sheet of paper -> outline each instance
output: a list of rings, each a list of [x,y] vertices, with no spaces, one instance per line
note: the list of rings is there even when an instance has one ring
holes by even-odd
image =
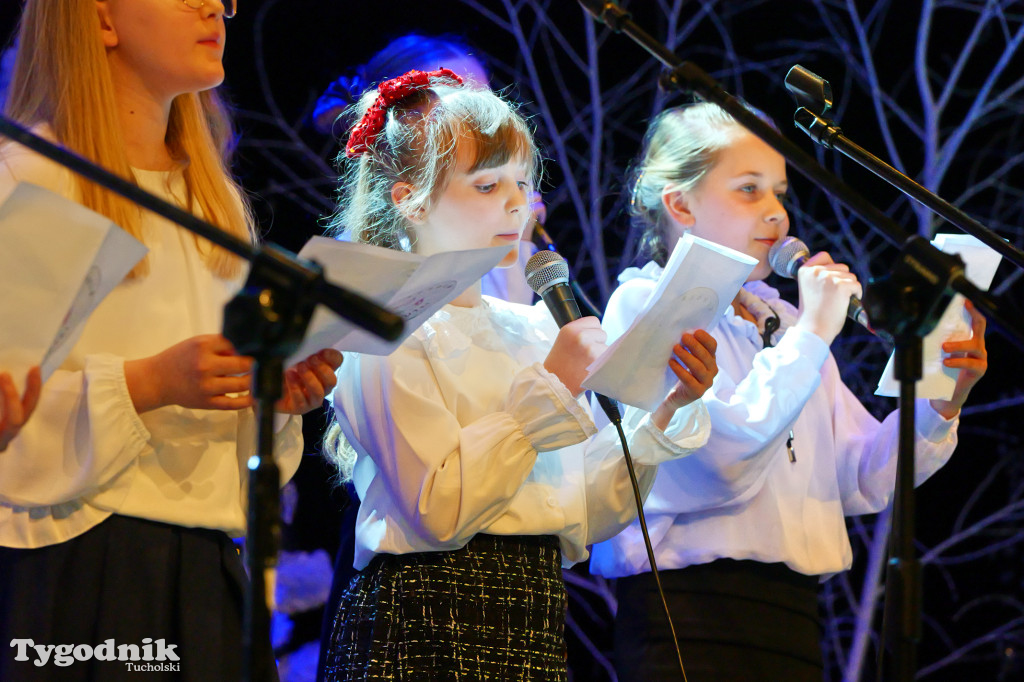
[[[654,291],[632,325],[589,368],[583,387],[648,411],[655,409],[675,384],[676,378],[667,367],[673,348],[682,333],[700,328],[710,330],[719,320],[758,261],[735,250],[686,234],[677,243]]]
[[[332,347],[339,350],[377,355],[388,355],[433,314],[477,281],[509,252],[507,246],[436,254],[429,257],[364,244],[341,241],[323,237],[314,237],[300,250],[299,257],[319,262],[324,268],[327,279],[333,283],[355,291],[402,316],[406,321],[404,335],[395,341],[386,341],[364,331],[322,306],[316,310],[305,340],[297,352],[287,361],[290,365],[324,348]]]
[[[19,183],[0,207],[0,287],[5,293],[0,302],[0,371],[8,371],[21,391],[27,369],[40,364],[44,381],[59,366],[79,337],[88,317],[100,302],[127,274],[146,253],[146,247],[104,217],[72,201],[30,183]]]
[[[916,383],[916,394],[918,398],[933,399],[949,399],[952,395],[959,370],[944,367],[942,363],[944,356],[940,345],[948,339],[960,340],[971,337],[970,318],[964,307],[964,297],[957,293],[950,302],[936,326],[922,341],[923,363],[922,379]],[[1001,260],[1000,254],[972,236],[964,234],[939,234],[931,241],[935,246],[946,253],[959,254],[965,262],[967,278],[981,289],[988,290]],[[877,395],[894,397],[899,395],[899,383],[894,376],[894,357],[890,356],[876,390]]]

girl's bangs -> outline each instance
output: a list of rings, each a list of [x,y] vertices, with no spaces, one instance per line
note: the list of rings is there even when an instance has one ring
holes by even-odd
[[[520,160],[533,174],[535,162],[535,150],[528,131],[510,118],[500,124],[492,134],[475,127],[464,131],[465,139],[473,143],[475,151],[475,158],[471,171],[501,166],[511,161]]]

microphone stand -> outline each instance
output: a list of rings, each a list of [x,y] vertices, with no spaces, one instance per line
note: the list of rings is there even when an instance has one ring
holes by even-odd
[[[803,175],[833,196],[895,246],[900,247],[908,240],[908,235],[897,223],[817,162],[813,157],[773,128],[745,106],[740,100],[726,91],[708,74],[694,63],[682,60],[665,46],[643,30],[632,20],[630,14],[613,2],[606,0],[579,0],[580,4],[596,19],[608,25],[613,31],[625,34],[669,69],[660,79],[662,87],[695,93],[705,100],[716,104],[726,111],[738,122],[778,152]],[[1015,323],[1016,317],[1002,313],[1003,307],[1012,312],[1013,307],[970,284],[967,280],[953,282],[959,292],[976,304],[996,327],[1024,350],[1024,332]],[[880,328],[872,319],[872,327]]]
[[[909,238],[901,227],[747,108],[699,67],[680,58],[634,23],[628,13],[614,2],[602,0],[578,0],[591,15],[617,32],[622,32],[670,69],[659,80],[663,87],[692,92],[724,109],[738,122],[781,154],[795,169],[837,199],[887,239],[903,249],[893,273],[868,287],[863,302],[872,326],[891,333],[897,342],[897,378],[901,379],[900,408],[901,417],[897,466],[899,479],[896,500],[904,500],[894,514],[900,521],[898,559],[891,561],[887,580],[893,580],[901,599],[886,599],[887,610],[901,626],[900,644],[891,660],[892,679],[912,681],[916,662],[916,643],[920,637],[920,598],[919,565],[913,558],[913,506],[914,387],[921,374],[921,339],[935,324],[953,290],[973,301],[1006,336],[1024,350],[1024,332],[1002,313],[1003,303],[976,287],[963,274],[963,263],[958,257],[946,255],[919,236]]]
[[[874,279],[865,293],[864,305],[870,319],[895,336],[894,376],[900,383],[897,469],[890,542],[890,558],[887,565],[882,641],[878,657],[878,679],[911,681],[916,671],[916,648],[921,636],[921,566],[916,557],[913,541],[916,514],[914,445],[916,382],[923,376],[922,338],[935,327],[959,283],[967,282],[962,258],[935,249],[927,240],[919,236],[908,241],[894,270],[887,275]]]
[[[586,316],[593,316],[599,318],[604,317],[601,309],[594,303],[580,286],[578,282],[575,278],[569,278],[569,285],[574,295],[582,313]],[[534,226],[533,236],[532,240],[535,246],[540,250],[558,251],[557,247],[547,232],[545,226],[538,220]]]
[[[923,300],[900,294],[944,283],[951,289],[950,278],[966,280],[961,261],[949,257],[942,263],[918,244],[908,244],[890,278],[872,280],[864,298],[870,300],[869,319],[898,330],[893,374],[900,382],[900,457],[898,463],[886,581],[887,593],[883,618],[882,645],[878,658],[879,679],[887,671],[887,679],[912,679],[917,644],[921,635],[920,613],[921,605],[920,565],[914,555],[913,539],[915,512],[913,457],[902,457],[903,452],[913,452],[913,413],[916,381],[922,377],[921,337],[933,328],[937,320],[922,319],[942,313],[944,305],[930,312],[919,309]],[[1024,253],[970,216],[847,138],[834,120],[825,116],[832,107],[832,90],[829,82],[796,64],[786,75],[785,84],[799,106],[794,116],[795,125],[821,146],[838,151],[999,253],[1020,268],[1024,268]]]
[[[360,295],[327,282],[319,264],[301,260],[278,246],[257,247],[200,219],[190,213],[151,194],[124,179],[0,116],[0,134],[251,262],[251,269],[243,289],[225,307],[224,334],[241,353],[255,357],[254,395],[258,428],[257,450],[249,460],[247,558],[250,581],[245,599],[245,619],[243,680],[264,679],[276,663],[261,643],[269,643],[269,609],[273,595],[272,575],[277,556],[279,532],[279,471],[273,458],[274,404],[282,394],[284,360],[299,347],[317,303],[323,303],[347,321],[390,341],[400,336],[404,323],[400,317]]]
[[[834,119],[825,117],[832,105],[832,90],[828,82],[798,65],[794,65],[785,78],[785,86],[793,95],[799,107],[794,114],[795,125],[817,143],[826,148],[838,151],[884,180],[966,233],[975,237],[1013,263],[1024,270],[1024,252],[999,236],[981,223],[854,142],[844,135]]]

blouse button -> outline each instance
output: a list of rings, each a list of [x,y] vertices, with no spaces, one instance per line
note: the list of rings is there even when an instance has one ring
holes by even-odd
[[[549,497],[548,499],[547,497],[547,502],[548,506],[553,508],[557,506],[557,500],[553,497]]]

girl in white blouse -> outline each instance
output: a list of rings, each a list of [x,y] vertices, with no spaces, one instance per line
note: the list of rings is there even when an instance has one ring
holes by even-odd
[[[852,556],[843,516],[878,512],[886,506],[894,489],[898,416],[895,412],[879,424],[842,382],[828,346],[843,326],[850,296],[862,294],[856,275],[821,252],[799,269],[800,308],[793,307],[762,281],[772,271],[766,259],[770,246],[789,232],[785,159],[715,105],[704,103],[666,111],[651,125],[637,171],[632,212],[644,231],[652,263],[623,272],[603,320],[611,337],[623,333],[655,286],[671,246],[686,231],[753,256],[760,262],[712,333],[718,342],[719,373],[705,401],[712,420],[711,438],[692,457],[663,464],[645,506],[652,543],[690,677],[702,680],[821,680],[823,676],[816,603],[817,578],[849,568]],[[656,593],[638,527],[634,524],[615,538],[594,548],[590,570],[617,580],[616,664],[620,680],[668,679],[676,675],[676,657]],[[961,370],[952,399],[925,401],[917,408],[916,473],[919,484],[945,463],[955,447],[958,410],[987,368],[983,318],[971,308],[974,338],[944,343],[946,366]]]
[[[254,421],[249,390],[252,359],[238,355],[220,332],[224,305],[242,285],[243,262],[16,144],[0,144],[0,200],[21,180],[41,185],[107,216],[150,248],[146,258],[95,310],[67,358],[43,386],[36,411],[0,458],[0,656],[0,680],[64,679],[135,679],[125,660],[109,660],[118,647],[149,648],[188,681],[240,679],[242,666],[242,599],[246,577],[232,539],[245,531],[245,466],[254,449]],[[223,80],[224,18],[233,14],[235,3],[205,0],[27,0],[23,8],[18,56],[6,110],[14,119],[171,202],[191,210],[239,238],[253,238],[253,227],[242,193],[227,172],[225,154],[232,131],[213,88]],[[303,362],[287,372],[288,395],[280,401],[276,450],[284,481],[293,474],[303,450],[299,414],[320,406],[341,356],[333,350]],[[35,652],[71,645],[98,652],[81,660],[42,662]],[[273,669],[253,672],[256,679],[277,679]]]
[[[477,283],[437,313],[389,357],[348,356],[333,397],[342,437],[335,454],[344,473],[350,472],[361,502],[356,528],[355,575],[335,616],[326,679],[565,679],[564,618],[565,594],[560,567],[587,558],[587,545],[613,535],[636,515],[626,471],[613,429],[597,432],[579,387],[588,364],[603,349],[605,336],[595,318],[581,318],[559,330],[547,311],[482,296]],[[503,264],[515,264],[519,239],[530,218],[529,197],[538,156],[525,123],[508,104],[489,91],[466,85],[444,68],[430,73],[414,72],[385,83],[362,97],[363,120],[353,129],[339,221],[354,238],[423,254],[500,245],[509,247]],[[715,374],[714,345],[704,331],[682,337],[671,366],[679,381],[654,416],[628,409],[625,419],[630,446],[646,453],[637,463],[641,486],[647,490],[659,462],[687,454],[707,440],[707,417],[699,399]]]

